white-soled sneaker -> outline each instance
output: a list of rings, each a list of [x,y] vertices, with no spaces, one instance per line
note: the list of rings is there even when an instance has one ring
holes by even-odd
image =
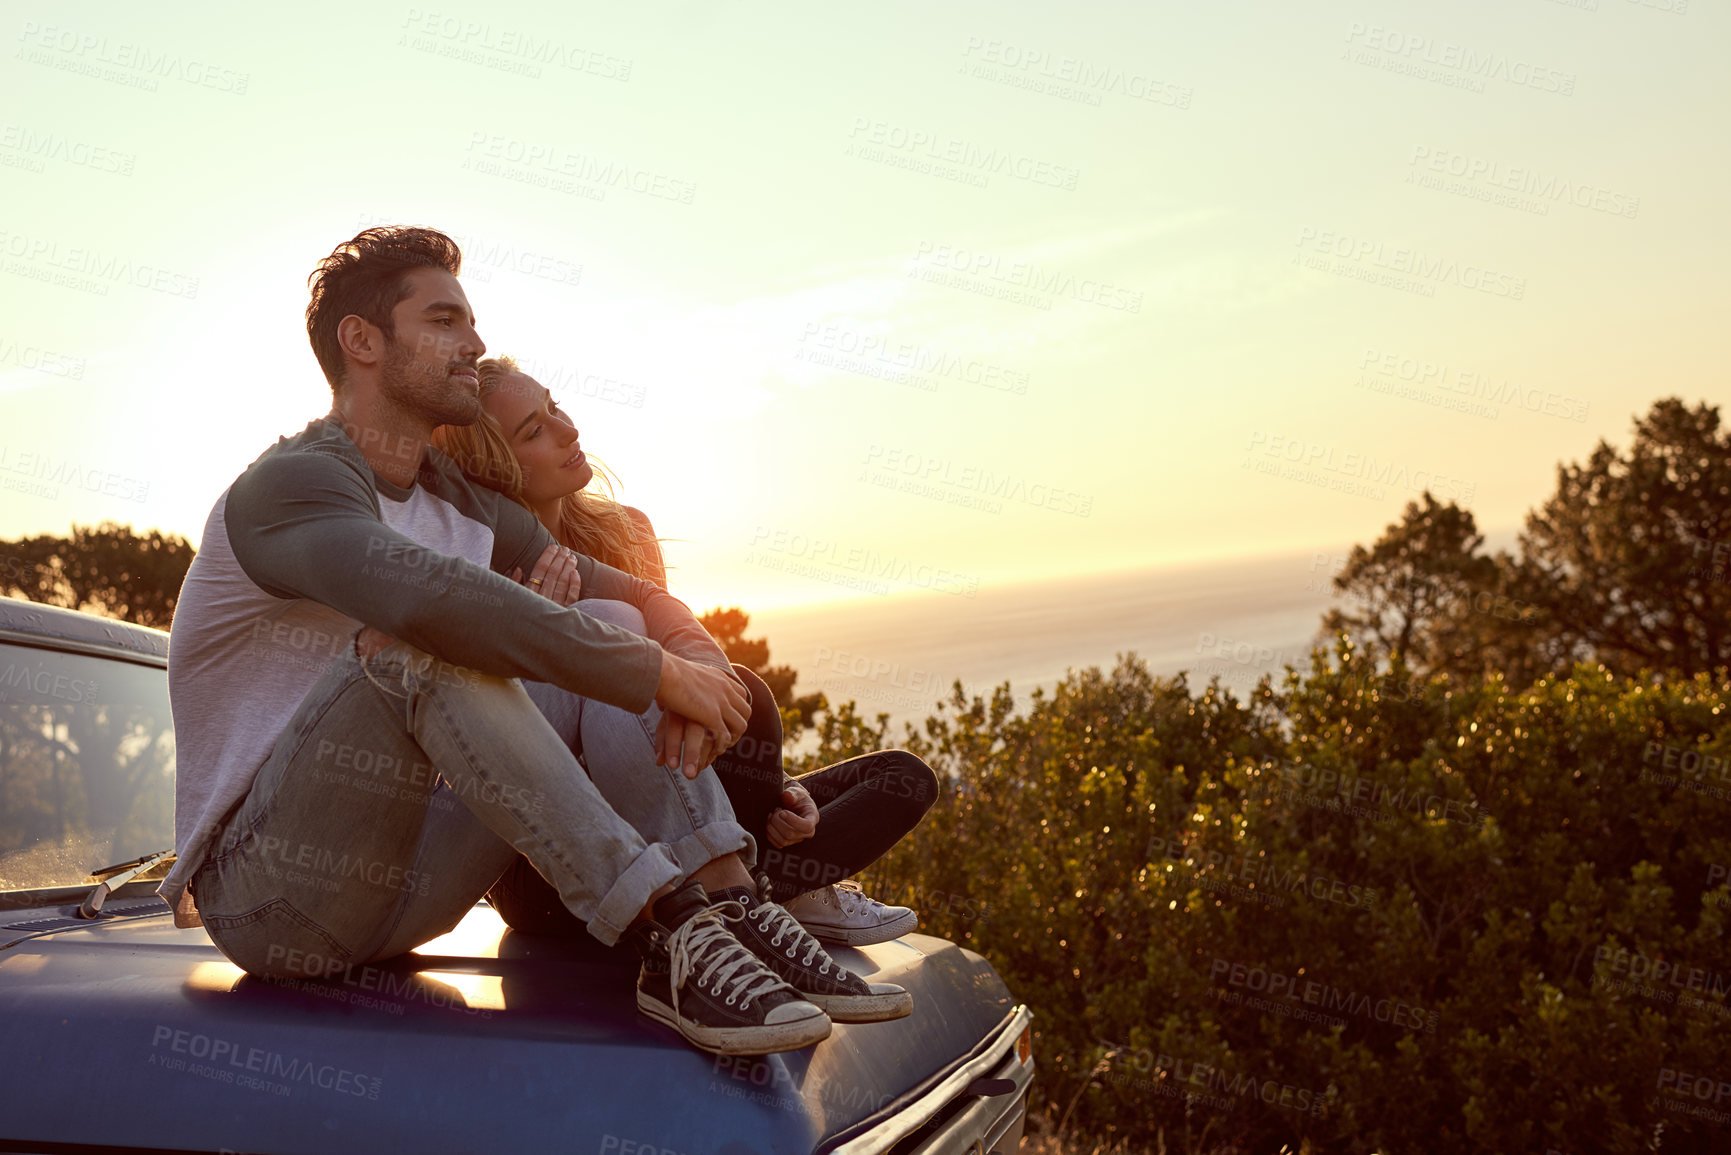
[[[910,908],[889,905],[865,895],[861,887],[851,879],[823,887],[785,903],[783,907],[815,937],[823,941],[852,946],[861,946],[890,941],[916,929],[918,925],[918,914]]]
[[[736,902],[746,910],[742,919],[729,919],[730,929],[740,943],[807,1002],[819,1008],[834,1022],[867,1023],[900,1019],[912,1013],[912,997],[906,989],[894,983],[870,983],[826,954],[817,938],[774,901],[753,897],[748,889],[742,886],[719,889],[714,897]]]
[[[715,1054],[756,1056],[803,1048],[829,1037],[832,1019],[778,976],[727,930],[726,921],[744,919],[742,904],[723,901],[691,915],[672,932],[651,920],[635,924],[631,931],[645,957],[637,985],[637,1008],[648,1016],[674,1028],[694,1046]]]

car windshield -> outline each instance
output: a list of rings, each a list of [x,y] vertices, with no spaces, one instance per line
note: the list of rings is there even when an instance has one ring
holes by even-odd
[[[82,884],[93,869],[173,845],[174,746],[165,669],[124,660],[0,643],[0,890]]]

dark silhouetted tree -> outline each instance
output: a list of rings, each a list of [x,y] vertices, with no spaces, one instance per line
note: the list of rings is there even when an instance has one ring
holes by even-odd
[[[1471,513],[1451,502],[1440,504],[1427,491],[1422,502],[1407,502],[1406,512],[1369,548],[1356,544],[1335,581],[1335,590],[1348,604],[1322,615],[1322,628],[1329,634],[1348,634],[1370,660],[1390,660],[1399,654],[1414,675],[1475,674],[1488,667],[1504,668],[1519,659],[1520,645],[1508,646],[1516,627],[1529,627],[1536,610],[1508,595],[1510,560],[1507,553],[1489,559],[1478,551],[1485,541]]]
[[[170,627],[178,593],[196,551],[185,538],[153,530],[144,535],[112,521],[93,527],[73,526],[69,537],[41,535],[0,543],[0,591],[41,603],[80,610],[161,629]]]
[[[1328,611],[1322,625],[1330,634],[1346,633],[1368,657],[1383,661],[1398,653],[1419,677],[1499,671],[1516,687],[1549,673],[1566,674],[1577,661],[1597,662],[1624,676],[1646,669],[1686,675],[1731,665],[1731,431],[1721,433],[1718,409],[1703,403],[1692,410],[1673,397],[1656,402],[1645,418],[1636,418],[1634,440],[1626,454],[1601,441],[1587,463],[1559,465],[1557,490],[1538,511],[1529,513],[1517,556],[1486,556],[1471,513],[1425,494],[1369,548],[1355,547],[1334,586],[1348,604]]]
[[[1588,656],[1621,674],[1645,668],[1689,674],[1731,665],[1731,430],[1722,430],[1718,408],[1702,403],[1690,410],[1677,397],[1657,401],[1645,417],[1636,419],[1634,441],[1625,455],[1601,440],[1586,464],[1559,465],[1556,494],[1526,519],[1518,581],[1544,615],[1543,656],[1559,670],[1573,657]]]

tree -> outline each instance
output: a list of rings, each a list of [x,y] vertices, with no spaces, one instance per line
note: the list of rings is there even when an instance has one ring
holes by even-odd
[[[1371,548],[1355,547],[1334,588],[1352,604],[1329,611],[1322,622],[1328,634],[1346,633],[1370,657],[1385,661],[1398,653],[1418,677],[1499,672],[1517,687],[1548,673],[1563,676],[1579,661],[1598,663],[1622,675],[1645,669],[1687,675],[1731,665],[1731,429],[1721,433],[1718,410],[1703,403],[1691,410],[1674,397],[1657,401],[1645,418],[1636,418],[1634,441],[1625,455],[1602,440],[1587,463],[1559,465],[1557,489],[1540,510],[1528,514],[1517,557],[1504,553],[1486,557],[1471,513],[1424,494],[1424,505],[1409,503],[1401,521],[1389,526]]]
[[[1399,656],[1420,675],[1475,666],[1486,643],[1485,631],[1472,615],[1480,596],[1500,584],[1500,563],[1477,552],[1484,542],[1471,513],[1449,502],[1440,505],[1427,490],[1422,503],[1409,502],[1400,521],[1390,525],[1370,549],[1356,545],[1333,583],[1337,593],[1356,609],[1332,608],[1325,615],[1322,626],[1328,634],[1348,633],[1369,658],[1387,660]]]
[[[827,708],[827,697],[820,692],[794,697],[793,689],[798,672],[790,666],[770,666],[767,639],[746,639],[744,635],[749,623],[749,615],[738,607],[713,609],[701,615],[698,619],[732,662],[742,665],[756,673],[770,689],[781,712],[785,736],[791,739],[813,725],[818,712]]]
[[[1691,411],[1678,397],[1658,400],[1645,418],[1636,418],[1634,442],[1625,456],[1601,440],[1586,464],[1558,465],[1556,492],[1538,512],[1529,514],[1521,540],[1520,582],[1548,620],[1546,649],[1555,669],[1575,655],[1588,654],[1614,671],[1631,674],[1643,667],[1689,674],[1731,665],[1731,428],[1721,432],[1718,408],[1702,402]]]
[[[46,604],[90,612],[160,629],[170,627],[179,590],[196,551],[185,538],[153,530],[143,535],[112,521],[93,527],[73,526],[69,538],[41,535],[0,543],[0,592]]]

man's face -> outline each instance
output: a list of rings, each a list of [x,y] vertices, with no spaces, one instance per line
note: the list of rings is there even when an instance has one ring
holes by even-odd
[[[380,391],[387,400],[433,424],[468,425],[475,420],[480,410],[477,362],[486,349],[475,330],[472,312],[458,280],[443,269],[421,268],[406,274],[405,281],[411,293],[393,308],[394,336],[385,338],[386,346],[381,365]]]

